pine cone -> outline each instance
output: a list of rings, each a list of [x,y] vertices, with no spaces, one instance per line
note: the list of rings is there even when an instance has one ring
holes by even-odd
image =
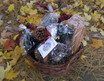
[[[46,37],[45,32],[47,32],[46,28],[37,28],[34,32],[34,34],[33,34],[35,38],[39,41],[43,41],[45,37]]]

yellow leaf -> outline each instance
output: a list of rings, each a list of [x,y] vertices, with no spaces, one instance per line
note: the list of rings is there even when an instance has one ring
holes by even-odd
[[[53,3],[51,3],[53,7],[58,8],[58,5],[52,2]]]
[[[104,3],[103,2],[100,6],[101,10],[104,6]]]
[[[95,32],[97,32],[98,31],[96,27],[92,26],[90,29],[90,31]]]
[[[20,11],[22,15],[26,15],[26,12],[27,14],[29,10],[28,6],[21,6]]]
[[[11,13],[13,10],[14,12],[14,4],[12,4],[8,7],[8,11],[6,12]]]
[[[0,56],[4,55],[2,54],[4,53],[0,52]]]
[[[38,26],[42,17],[44,16],[42,15],[38,14],[32,17],[30,16],[27,17],[26,21],[31,24],[35,24],[33,25]]]
[[[86,5],[85,5],[83,10],[86,12],[88,12],[90,8]]]
[[[3,23],[3,20],[0,20],[0,27]]]
[[[87,57],[84,55],[82,55],[81,57],[81,61],[82,60]]]
[[[102,15],[101,18],[101,20],[104,24],[104,17]]]
[[[81,7],[83,6],[83,1],[81,0],[77,1],[79,2]]]
[[[89,26],[90,23],[89,22],[85,22],[83,23],[87,26]]]
[[[70,12],[70,10],[66,8],[62,8],[61,10],[67,14],[71,13]]]
[[[10,71],[5,73],[5,79],[12,80],[18,76],[20,72],[16,72],[16,73],[12,70]]]
[[[37,9],[34,10],[30,9],[29,12],[30,15],[34,15],[37,14]]]
[[[14,56],[13,54],[11,58],[14,59],[10,61],[10,65],[12,66],[16,64],[21,55],[21,48],[18,46],[17,45],[14,51]]]
[[[18,34],[14,36],[13,39],[13,40],[17,40],[16,39],[19,34]]]
[[[3,61],[4,57],[0,57],[0,63]]]
[[[73,7],[76,7],[80,5],[78,2],[75,2],[73,5]]]
[[[4,66],[0,66],[0,81],[2,81],[4,78],[5,73],[4,70]]]
[[[92,19],[93,21],[97,22],[100,18],[101,14],[97,14],[99,13],[96,11],[93,12],[95,13],[91,13]]]
[[[6,50],[3,55],[4,59],[12,59],[11,55],[12,56],[13,55],[13,51],[7,52]]]
[[[58,11],[59,12],[55,12],[58,16],[59,17],[60,16],[60,12]]]
[[[23,81],[25,81],[25,79],[20,80]]]
[[[96,49],[101,48],[99,47],[104,47],[102,40],[92,39],[92,44],[90,45]]]
[[[8,72],[11,70],[11,66],[7,61],[7,66],[5,70],[3,71]]]
[[[27,7],[28,5],[29,9],[31,9],[33,5],[36,1],[37,0],[32,0],[34,1],[27,2]]]
[[[87,21],[90,21],[91,19],[91,15],[88,15],[88,14],[84,12],[84,17],[85,15],[84,19]]]
[[[101,29],[99,29],[101,35],[104,36],[104,31]]]
[[[85,47],[87,45],[87,41],[83,39],[82,42]]]

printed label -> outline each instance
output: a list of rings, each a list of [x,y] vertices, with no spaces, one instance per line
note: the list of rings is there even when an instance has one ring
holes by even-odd
[[[52,51],[55,46],[56,48],[57,43],[51,36],[45,43],[41,45],[38,49],[43,58],[44,58]]]

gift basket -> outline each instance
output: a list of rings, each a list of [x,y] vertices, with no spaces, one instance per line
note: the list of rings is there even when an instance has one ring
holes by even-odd
[[[22,24],[20,25],[20,29],[25,29],[22,31],[20,31],[19,35],[17,38],[18,43],[21,47],[22,51],[25,53],[27,53],[27,57],[36,67],[40,72],[45,74],[54,76],[66,74],[68,71],[72,69],[72,68],[81,56],[82,55],[84,50],[83,46],[81,42],[83,38],[85,31],[84,23],[84,19],[80,16],[78,14],[70,15],[66,15],[66,14],[62,12],[59,17],[54,11],[54,6],[53,8],[50,4],[46,7],[48,12],[44,15],[40,22],[39,26],[35,27],[27,22],[26,26]]]

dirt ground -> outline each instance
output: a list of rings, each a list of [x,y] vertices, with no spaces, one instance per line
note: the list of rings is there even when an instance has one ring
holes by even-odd
[[[38,71],[36,70],[38,69],[34,69],[27,65],[25,61],[26,56],[21,56],[18,61],[16,65],[14,67],[13,65],[13,69],[17,72],[20,71],[20,73],[15,79],[9,81],[12,81],[104,81],[104,47],[98,48],[100,49],[95,49],[95,48],[91,46],[92,42],[91,39],[96,38],[100,40],[104,40],[104,36],[103,36],[98,32],[92,32],[90,31],[90,27],[95,24],[96,24],[96,22],[90,21],[89,20],[90,24],[89,26],[86,26],[86,34],[89,38],[89,40],[87,40],[87,44],[84,48],[84,55],[87,57],[82,60],[80,59],[77,63],[69,73],[63,76],[47,76],[43,74],[42,74]],[[13,2],[16,0],[10,0],[10,4],[6,3],[3,2],[7,0],[0,0],[0,4],[2,4],[4,5],[0,7],[0,15],[3,15],[2,20],[3,20],[3,24],[0,27],[0,32],[2,32],[5,28],[5,26],[9,26],[12,27],[13,31],[11,32],[13,32],[13,36],[10,37],[11,40],[13,40],[13,38],[17,33],[18,35],[18,31],[17,30],[20,23],[18,22],[17,18],[18,14],[19,16],[20,14],[19,10],[22,5],[26,5],[24,4],[20,4],[20,1],[24,1],[26,0],[17,0],[17,2]],[[8,6],[12,3],[16,4],[15,5],[15,11],[10,14],[7,14],[6,11],[8,8]],[[83,4],[85,4],[91,6],[96,2],[93,2],[97,0],[92,0],[92,5],[87,1],[83,0]],[[65,6],[65,4],[69,4],[70,3],[65,3],[69,1],[67,0],[66,0],[66,2],[63,3],[62,6]],[[83,11],[79,8],[80,9],[75,9],[75,10],[83,13]],[[3,49],[2,45],[1,47],[0,45],[0,52]],[[101,13],[99,14],[104,15],[104,11]],[[10,21],[12,22],[8,24],[8,23],[6,22]],[[3,79],[5,80],[2,81],[8,81],[10,80]],[[95,37],[93,36],[98,35],[98,37]],[[28,0],[26,1],[28,2],[29,2]],[[24,80],[21,79],[26,79]],[[104,41],[103,42],[104,44]]]

